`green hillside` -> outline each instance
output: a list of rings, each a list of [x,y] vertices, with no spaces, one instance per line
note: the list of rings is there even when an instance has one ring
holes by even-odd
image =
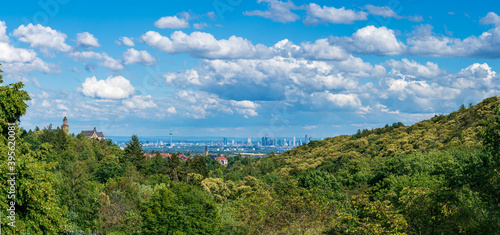
[[[311,142],[288,151],[276,157],[280,164],[280,172],[300,171],[318,166],[327,159],[350,158],[354,159],[361,158],[385,158],[417,151],[428,151],[452,148],[464,148],[480,146],[481,142],[477,137],[478,132],[485,128],[495,115],[494,110],[500,103],[500,99],[495,96],[467,108],[463,107],[459,110],[446,115],[436,116],[428,120],[422,121],[410,126],[405,126],[401,123],[388,124],[384,127],[371,130],[360,130],[354,135],[344,135]]]

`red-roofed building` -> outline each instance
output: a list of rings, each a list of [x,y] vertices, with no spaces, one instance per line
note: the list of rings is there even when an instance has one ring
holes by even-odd
[[[225,156],[221,156],[217,158],[217,161],[219,161],[221,165],[227,166],[228,162],[227,158],[223,157]]]

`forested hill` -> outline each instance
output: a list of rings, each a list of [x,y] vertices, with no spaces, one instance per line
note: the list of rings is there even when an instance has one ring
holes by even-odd
[[[275,162],[279,162],[280,172],[300,171],[318,166],[327,159],[352,158],[366,157],[373,158],[394,156],[416,151],[426,151],[442,149],[475,147],[481,144],[476,134],[491,122],[494,115],[494,110],[500,103],[500,99],[495,96],[486,99],[475,105],[467,107],[462,106],[459,110],[446,115],[438,115],[428,120],[422,121],[410,126],[405,126],[401,123],[388,124],[384,127],[371,130],[359,130],[355,135],[344,135],[311,142],[288,151],[276,156]]]

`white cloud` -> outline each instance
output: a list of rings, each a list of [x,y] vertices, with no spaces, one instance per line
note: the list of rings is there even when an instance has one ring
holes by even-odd
[[[204,22],[200,23],[197,23],[193,24],[193,28],[198,29],[203,29],[203,28],[208,26],[208,24]]]
[[[177,112],[175,107],[170,107],[166,109],[167,113],[172,114],[176,114]]]
[[[122,104],[128,108],[131,109],[139,109],[154,108],[158,107],[156,103],[152,100],[150,95],[145,96],[137,95],[139,96],[134,96],[128,99],[122,100]]]
[[[399,41],[396,37],[394,31],[384,26],[378,28],[370,25],[365,27],[358,30],[350,37],[331,37],[330,40],[334,43],[336,43],[353,52],[363,54],[388,55],[394,55],[401,54],[405,52],[406,48],[405,44]]]
[[[228,39],[217,40],[214,36],[208,33],[200,32],[192,32],[189,36],[181,31],[177,31],[171,34],[170,38],[163,36],[157,32],[149,31],[141,37],[141,40],[151,46],[157,48],[170,54],[183,53],[187,53],[194,57],[205,58],[250,58],[258,56],[265,56],[269,54],[268,48],[261,44],[254,45],[248,40],[240,37],[232,36]]]
[[[124,69],[124,67],[121,60],[117,60],[111,57],[106,53],[99,53],[91,51],[85,51],[83,52],[73,52],[69,54],[69,56],[76,60],[84,61],[93,59],[98,60],[100,65],[113,70],[120,70]]]
[[[256,111],[256,109],[260,106],[256,103],[248,100],[238,101],[231,100],[230,103],[236,110],[236,112],[242,115],[247,118],[250,116],[257,116],[258,114]]]
[[[176,16],[167,16],[161,18],[157,21],[155,22],[155,26],[161,29],[169,28],[174,29],[189,28],[189,23],[187,19],[183,18],[179,18]]]
[[[423,21],[423,17],[419,15],[414,15],[416,16],[407,16],[408,20],[414,22],[421,22]]]
[[[307,12],[306,19],[305,17],[304,23],[310,25],[321,23],[325,23],[325,22],[337,24],[351,24],[355,22],[353,21],[367,20],[368,13],[362,11],[358,11],[358,12],[348,9],[343,8],[345,7],[339,8],[324,6],[322,7],[314,3],[311,3],[305,7]]]
[[[317,61],[310,61],[302,59],[274,57],[266,60],[248,60],[244,59],[234,60],[205,60],[193,69],[171,73],[164,74],[166,84],[178,88],[191,88],[196,87],[205,91],[218,94],[223,98],[238,100],[281,100],[286,98],[287,90],[294,89],[300,89],[308,92],[326,90],[354,90],[359,86],[355,77],[364,69],[367,76],[374,73],[379,73],[381,68],[385,74],[385,69],[381,66],[376,67],[364,64],[355,68],[350,68],[346,65],[335,62]],[[365,63],[360,59],[354,60],[348,64]],[[346,70],[352,70],[355,74],[351,76],[352,72]]]
[[[66,34],[54,30],[49,27],[45,27],[39,24],[36,25],[36,26],[30,23],[27,26],[23,25],[19,26],[13,33],[14,36],[19,37],[19,40],[23,42],[30,43],[30,47],[49,49],[65,52],[72,50],[72,47],[66,44],[65,41],[67,37]]]
[[[488,12],[486,16],[482,18],[481,17],[480,23],[485,24],[491,24],[496,26],[500,26],[500,16],[493,12]]]
[[[461,57],[484,58],[494,59],[500,57],[500,26],[490,29],[478,36],[470,36],[464,39],[454,38],[435,34],[432,30],[433,27],[429,25],[424,25],[415,28],[412,37],[407,38],[408,50],[409,54],[414,55],[436,57]]]
[[[453,86],[460,89],[493,89],[499,86],[493,83],[493,79],[497,78],[496,73],[487,63],[479,64],[480,63],[475,63],[462,70],[457,73],[457,74],[450,76],[453,80]]]
[[[401,19],[402,17],[395,13],[393,10],[386,6],[381,7],[370,5],[366,5],[365,7],[371,15],[378,15],[384,17],[384,18],[391,17],[398,19]]]
[[[348,53],[342,48],[336,45],[331,45],[327,39],[319,39],[312,43],[307,42],[301,44],[301,49],[302,47],[304,52],[303,57],[308,58],[322,60],[342,60],[348,58]]]
[[[261,11],[257,10],[244,12],[245,15],[252,16],[259,16],[270,19],[274,21],[284,23],[289,22],[293,22],[299,19],[298,15],[290,11],[298,9],[300,8],[296,6],[290,1],[284,2],[277,0],[258,0],[257,3],[267,2],[269,9],[265,11]]]
[[[418,77],[422,77],[431,79],[436,78],[445,74],[446,72],[440,69],[436,63],[428,62],[424,65],[420,64],[415,61],[411,61],[404,57],[401,61],[397,61],[393,59],[390,60],[385,63],[390,68],[400,71],[401,73],[410,75]]]
[[[10,44],[10,40],[6,33],[6,25],[4,21],[0,21],[0,62],[6,63],[7,62],[27,62],[32,61],[36,58],[37,54],[33,50],[29,49],[16,48]]]
[[[6,63],[2,64],[2,68],[6,73],[6,75],[11,76],[15,75],[28,74],[35,71],[39,71],[45,73],[59,73],[61,72],[59,68],[59,67],[54,64],[45,62],[39,58],[37,58],[32,61],[28,62],[14,62]]]
[[[95,76],[86,78],[84,82],[78,90],[80,92],[84,95],[90,97],[94,98],[111,99],[120,99],[127,98],[134,93],[135,88],[131,85],[130,81],[122,76],[118,76],[114,77],[111,76],[104,80],[97,80]]]
[[[0,21],[0,42],[6,43],[10,43],[8,42],[10,41],[8,35],[7,37],[6,29],[7,29],[6,25],[4,21]]]
[[[123,53],[125,64],[131,64],[138,63],[148,65],[152,65],[156,64],[156,61],[154,57],[146,51],[145,50],[139,51],[132,48],[129,49]]]
[[[77,36],[77,45],[81,47],[100,47],[100,45],[98,42],[97,38],[94,37],[94,35],[87,32],[82,32],[84,33],[78,33]]]
[[[134,47],[135,45],[134,40],[133,42],[133,38],[125,37],[120,37],[119,41],[117,41],[118,46],[119,45],[123,45],[131,47]]]

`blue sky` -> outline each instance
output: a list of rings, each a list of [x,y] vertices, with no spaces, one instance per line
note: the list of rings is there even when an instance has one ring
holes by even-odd
[[[68,116],[71,133],[95,127],[110,136],[156,136],[167,135],[171,127],[177,136],[228,136],[235,137],[288,136],[310,136],[317,138],[353,133],[358,129],[369,129],[400,121],[409,124],[458,109],[461,104],[477,103],[485,98],[499,94],[500,86],[496,71],[500,69],[500,13],[491,1],[476,1],[472,4],[457,2],[452,4],[436,1],[282,1],[274,0],[154,1],[109,1],[43,0],[36,3],[32,1],[8,1],[0,9],[0,61],[6,83],[23,81],[32,99],[21,124],[27,128],[61,125],[63,116]]]

